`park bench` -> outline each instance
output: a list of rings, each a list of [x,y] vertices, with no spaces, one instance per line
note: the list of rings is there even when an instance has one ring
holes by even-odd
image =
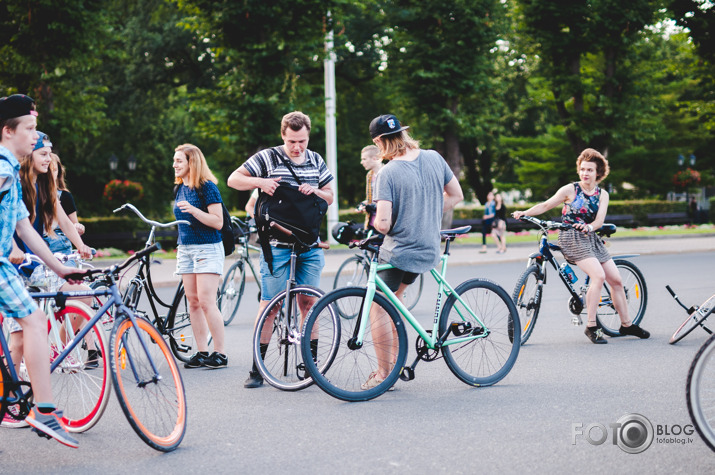
[[[649,225],[657,225],[680,224],[685,224],[691,222],[691,217],[685,212],[669,212],[665,213],[647,213],[647,221]]]

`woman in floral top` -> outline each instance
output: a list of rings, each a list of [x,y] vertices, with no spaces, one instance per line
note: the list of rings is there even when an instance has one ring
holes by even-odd
[[[621,320],[620,334],[648,338],[651,334],[631,322],[628,312],[625,293],[619,271],[600,238],[593,232],[602,226],[607,213],[609,195],[607,191],[600,189],[598,185],[609,173],[608,162],[602,154],[591,148],[584,150],[577,159],[577,172],[581,181],[568,184],[562,187],[549,199],[525,211],[519,211],[512,213],[514,218],[539,215],[555,207],[563,204],[562,214],[564,223],[573,225],[571,229],[560,231],[559,244],[567,261],[580,267],[590,277],[590,283],[586,298],[588,321],[585,333],[594,344],[607,343],[597,322],[597,310],[603,283],[607,282],[612,289],[614,304]]]

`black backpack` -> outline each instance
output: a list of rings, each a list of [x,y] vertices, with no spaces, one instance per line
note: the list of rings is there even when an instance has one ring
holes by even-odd
[[[327,212],[328,206],[326,201],[314,194],[308,195],[303,194],[296,188],[285,183],[278,186],[272,196],[260,191],[255,207],[255,219],[259,237],[265,260],[272,274],[272,252],[270,246],[270,239],[276,239],[282,242],[293,242],[297,239],[301,243],[309,245],[313,243],[318,239],[322,220]],[[274,159],[278,157],[293,175],[297,182],[302,183],[288,162],[271,148],[270,152]],[[292,232],[292,236],[287,236],[271,227],[271,221]]]
[[[231,255],[234,251],[237,238],[242,233],[231,223],[231,217],[225,205],[221,202],[223,218],[223,225],[220,231],[222,239],[222,243],[224,248],[225,257]],[[207,207],[204,202],[203,187],[197,188],[197,190],[203,211],[207,211]],[[176,199],[180,185],[176,184],[174,188],[174,198]]]

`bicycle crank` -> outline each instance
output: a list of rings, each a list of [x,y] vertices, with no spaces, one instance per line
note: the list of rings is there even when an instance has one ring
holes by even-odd
[[[572,322],[578,321],[580,323],[573,323],[576,325],[581,325],[581,320],[580,315],[583,311],[584,305],[581,299],[577,299],[572,296],[568,303],[568,308],[570,313],[579,319],[573,318]]]
[[[416,343],[415,347],[417,352],[417,357],[424,361],[433,361],[438,358],[440,353],[439,348],[431,349],[427,346],[425,341],[418,335],[416,338]],[[425,331],[431,335],[432,331],[430,330]]]

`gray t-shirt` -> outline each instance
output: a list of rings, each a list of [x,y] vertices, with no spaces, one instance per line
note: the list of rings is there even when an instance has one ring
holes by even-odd
[[[414,161],[393,160],[383,167],[378,174],[376,200],[392,201],[392,217],[393,227],[386,237],[380,251],[380,260],[387,262],[402,270],[417,273],[423,273],[433,268],[438,264],[440,256],[440,232],[443,209],[443,193],[445,185],[454,177],[453,173],[441,155],[433,150],[422,150]]]

